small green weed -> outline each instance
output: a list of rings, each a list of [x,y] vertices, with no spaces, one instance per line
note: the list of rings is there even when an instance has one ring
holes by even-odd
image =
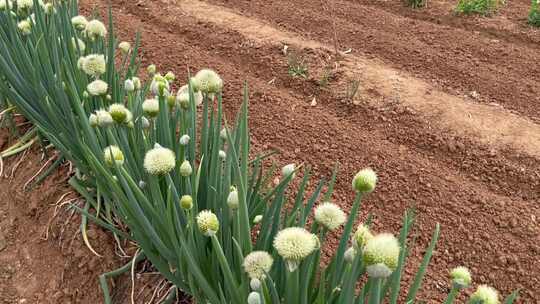
[[[354,99],[358,92],[360,84],[360,81],[356,79],[349,81],[345,94],[345,97],[347,101],[352,102],[354,101]]]
[[[528,23],[533,26],[538,27],[540,27],[540,9],[538,0],[532,0],[532,2],[528,17]]]
[[[503,0],[459,0],[456,9],[455,9],[457,13],[467,15],[471,14],[490,15],[498,9],[501,4],[505,4]]]
[[[306,79],[308,78],[308,67],[306,63],[305,65],[304,59],[299,58],[295,53],[290,53],[288,56],[288,74],[293,77],[300,77]]]

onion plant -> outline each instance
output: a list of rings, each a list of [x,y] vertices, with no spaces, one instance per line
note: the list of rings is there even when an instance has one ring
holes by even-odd
[[[0,16],[0,79],[0,95],[8,98],[20,113],[32,122],[78,171],[69,182],[88,202],[87,207],[79,209],[83,215],[115,233],[117,237],[136,241],[142,253],[135,260],[146,257],[163,276],[198,303],[399,303],[415,301],[439,236],[439,225],[435,227],[431,241],[409,287],[403,289],[402,276],[412,243],[408,235],[415,219],[412,212],[404,214],[402,227],[397,237],[389,233],[374,233],[368,219],[358,219],[363,198],[376,189],[377,175],[372,169],[361,169],[351,181],[355,197],[348,215],[331,201],[337,170],[330,179],[317,181],[314,191],[307,190],[312,178],[309,167],[301,170],[292,164],[282,167],[278,185],[272,183],[276,166],[264,171],[263,163],[269,154],[256,155],[250,149],[247,84],[239,115],[230,121],[224,118],[222,96],[223,82],[216,72],[205,68],[194,75],[184,75],[184,87],[171,72],[162,76],[153,65],[147,68],[148,81],[142,82],[138,77],[138,38],[133,46],[116,40],[110,10],[108,28],[99,20],[79,16],[76,1],[63,1],[47,4],[36,1],[6,1]],[[453,303],[459,291],[471,284],[471,276],[466,268],[460,267],[451,272],[452,288],[445,303]],[[498,304],[498,293],[490,287],[482,286],[471,296],[470,303]],[[128,267],[101,276],[104,290],[108,290],[106,278]],[[325,253],[328,243],[338,244],[335,252]],[[105,302],[111,301],[106,291]]]

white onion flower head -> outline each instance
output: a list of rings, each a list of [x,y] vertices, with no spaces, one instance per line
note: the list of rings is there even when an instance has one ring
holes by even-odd
[[[189,89],[188,85],[183,85],[178,91],[176,97],[176,102],[184,109],[189,109],[190,104],[189,95]],[[201,105],[203,101],[203,97],[201,92],[195,91],[194,92],[195,105],[197,106]]]
[[[96,113],[97,122],[97,126],[102,127],[107,127],[112,125],[114,121],[111,115],[108,111],[102,110],[97,110]]]
[[[190,136],[186,134],[185,134],[181,136],[179,140],[180,145],[185,146],[189,144],[190,140]]]
[[[166,73],[164,77],[167,81],[172,82],[175,80],[175,74],[172,72],[170,71]]]
[[[173,151],[167,148],[162,147],[158,144],[156,144],[155,147],[147,152],[144,159],[144,167],[149,174],[154,175],[163,175],[168,173],[174,169],[176,163],[176,159],[175,155]]]
[[[124,88],[126,92],[133,92],[135,90],[135,86],[133,80],[131,79],[126,79],[124,83]]]
[[[223,86],[223,82],[221,78],[215,71],[208,69],[203,69],[198,72],[194,77],[196,84],[197,89],[203,93],[209,94],[213,94],[221,92]]]
[[[106,72],[106,65],[105,56],[100,54],[93,54],[86,56],[83,62],[82,63],[82,69],[87,75],[95,77],[98,77]]]
[[[480,285],[475,292],[471,295],[468,303],[471,304],[498,304],[500,303],[499,299],[499,295],[496,289],[486,285]]]
[[[98,125],[98,118],[96,114],[90,114],[89,119],[89,123],[91,127],[97,127]]]
[[[86,47],[85,43],[80,39],[72,38],[72,44],[74,49],[76,50],[78,49],[82,54],[85,51]]]
[[[349,263],[353,263],[354,260],[357,254],[357,252],[355,248],[354,247],[350,247],[345,251],[344,255],[344,259]]]
[[[185,177],[186,177],[191,175],[193,171],[190,162],[187,160],[186,160],[181,164],[180,169],[180,174]]]
[[[273,258],[268,252],[264,251],[254,251],[245,256],[243,263],[243,267],[245,271],[251,279],[256,279],[260,280],[265,278],[267,273],[269,272],[273,264]],[[256,290],[255,288],[252,289]]]
[[[159,95],[164,96],[169,95],[164,92],[168,92],[170,89],[169,81],[164,77],[159,74],[155,74],[151,83],[150,88],[151,92],[155,95]]]
[[[93,96],[101,96],[106,94],[108,89],[108,85],[107,83],[103,81],[98,79],[99,80],[95,80],[89,84],[88,83],[87,89],[88,93]]]
[[[258,292],[252,291],[248,296],[247,303],[250,304],[261,304],[260,295]]]
[[[159,101],[156,99],[147,99],[142,103],[142,107],[143,111],[146,115],[150,117],[154,117],[158,115],[159,113]]]
[[[56,12],[56,10],[53,4],[54,3],[46,3],[43,7],[45,13],[49,15]]]
[[[32,8],[34,3],[33,0],[16,0],[17,5],[17,9],[20,10],[29,10]]]
[[[155,74],[157,69],[155,65],[153,64],[152,64],[148,66],[147,69],[148,75],[149,73],[152,77]]]
[[[76,30],[82,31],[85,30],[88,23],[88,21],[85,16],[79,15],[78,16],[72,17],[71,22],[73,26]]]
[[[293,179],[295,176],[295,164],[287,164],[289,165],[285,165],[282,169],[282,174],[283,178],[288,178],[291,174]]]
[[[367,242],[373,238],[373,235],[370,230],[366,225],[362,224],[360,224],[357,228],[356,232],[353,236],[353,244],[354,248],[358,249],[362,249],[366,244]]]
[[[253,223],[256,224],[260,223],[262,221],[263,217],[262,215],[256,215],[253,220]]]
[[[199,213],[196,219],[199,230],[206,236],[211,236],[218,232],[219,228],[219,221],[217,217],[212,211],[208,210],[204,210],[200,212]]]
[[[227,198],[227,203],[228,207],[232,210],[237,210],[239,206],[239,199],[238,192],[236,188],[237,187],[232,186],[230,190],[229,194]]]
[[[124,105],[122,104],[116,103],[109,106],[109,112],[111,115],[114,121],[118,123],[122,123],[127,122],[128,115],[128,111]]]
[[[101,21],[95,19],[90,21],[86,24],[85,31],[86,35],[90,38],[93,39],[101,37],[102,38],[106,36],[107,34],[107,30],[105,26]]]
[[[218,155],[220,159],[225,160],[227,155],[226,156],[226,152],[223,150],[219,150]]]
[[[118,48],[125,54],[126,54],[130,51],[131,47],[131,45],[130,43],[126,41],[123,41],[119,43]]]
[[[103,154],[104,152],[104,157],[105,163],[109,166],[113,166],[116,164],[119,166],[123,165],[124,161],[124,156],[122,152],[117,146],[113,145],[112,145],[105,148]]]
[[[31,33],[32,25],[31,21],[29,20],[21,20],[17,25],[20,32],[24,35],[28,35]]]
[[[352,182],[352,186],[355,191],[363,193],[367,193],[372,192],[375,188],[377,181],[377,176],[375,172],[370,168],[366,168],[358,172],[354,177]]]
[[[330,202],[325,202],[317,207],[314,212],[315,221],[323,226],[327,229],[331,231],[335,230],[345,222],[346,216],[342,209],[337,205]]]
[[[6,5],[6,0],[2,0],[4,1],[0,1],[0,10],[2,10],[2,11],[6,9],[6,6],[7,8],[7,9],[11,9],[13,6],[12,2],[10,1],[12,0],[8,0],[7,2],[7,7]]]
[[[400,250],[400,246],[398,241],[392,234],[386,233],[381,233],[368,240],[363,249],[363,258],[368,274],[372,277],[387,277],[397,268]]]
[[[468,287],[471,283],[472,281],[471,274],[468,268],[461,266],[454,268],[450,273],[450,275],[452,282],[454,286],[460,289]]]
[[[273,242],[273,245],[279,254],[285,261],[290,272],[295,271],[299,263],[317,249],[319,245],[318,237],[305,229],[300,227],[289,227],[278,232]]]

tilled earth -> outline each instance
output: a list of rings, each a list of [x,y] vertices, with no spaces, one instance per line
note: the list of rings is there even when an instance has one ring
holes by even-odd
[[[540,303],[540,140],[539,31],[525,26],[529,0],[510,1],[497,15],[487,18],[454,16],[453,2],[431,1],[427,9],[411,10],[398,1],[315,1],[167,0],[139,1],[113,0],[112,5],[120,37],[131,40],[137,31],[142,32],[143,66],[154,62],[163,72],[171,70],[182,79],[186,74],[208,66],[218,71],[225,81],[224,98],[230,118],[240,104],[243,82],[247,80],[250,90],[250,119],[254,148],[259,151],[273,149],[281,152],[274,160],[280,164],[303,163],[311,165],[316,175],[327,178],[337,162],[341,168],[333,200],[348,211],[353,198],[350,181],[356,170],[370,166],[378,172],[380,179],[377,189],[365,202],[360,220],[373,213],[375,231],[399,232],[403,212],[413,207],[417,212],[416,245],[410,257],[405,280],[409,283],[437,222],[442,226],[441,236],[419,298],[428,303],[440,303],[448,290],[448,269],[461,265],[469,266],[475,283],[492,285],[506,295],[515,289],[521,289],[521,303]],[[288,63],[293,53],[310,67],[307,79],[289,77]],[[80,3],[87,13],[96,8],[103,13],[108,0],[87,0]],[[361,87],[355,98],[346,98],[345,90],[356,80]],[[335,57],[335,48],[346,53]],[[321,79],[328,79],[327,84],[321,85]]]

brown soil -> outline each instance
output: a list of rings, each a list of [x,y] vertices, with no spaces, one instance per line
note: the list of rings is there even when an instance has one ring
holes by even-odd
[[[334,1],[334,14],[326,1],[209,0],[204,2],[155,0],[141,1],[113,0],[112,4],[120,36],[128,40],[138,31],[142,32],[143,64],[156,63],[161,70],[170,70],[185,78],[187,69],[214,68],[223,76],[226,86],[224,99],[230,116],[238,108],[243,81],[247,80],[250,86],[250,114],[254,148],[258,150],[275,149],[282,153],[274,159],[281,164],[293,162],[311,164],[318,176],[328,176],[336,161],[341,165],[334,200],[348,210],[352,197],[350,179],[358,169],[371,165],[380,175],[379,187],[365,202],[361,218],[372,212],[376,231],[398,232],[402,215],[409,207],[417,210],[417,246],[411,254],[406,276],[408,280],[418,265],[436,222],[442,225],[441,238],[419,297],[429,303],[440,303],[448,287],[448,269],[460,265],[470,266],[476,284],[491,284],[506,295],[514,289],[522,288],[520,303],[540,303],[540,225],[540,157],[538,153],[540,111],[539,32],[524,25],[529,0],[511,2],[492,18],[456,17],[451,12],[453,2],[430,1],[427,9],[416,11],[404,7],[397,1]],[[81,289],[85,292],[69,296],[72,301],[91,303],[100,302],[97,275],[115,267],[102,260],[95,267],[77,268],[78,264],[95,258],[82,245],[76,232],[78,221],[58,239],[76,239],[69,245],[84,251],[84,258],[77,257],[53,241],[40,240],[42,228],[49,222],[59,195],[70,190],[57,185],[64,177],[58,172],[56,183],[49,181],[34,194],[34,213],[27,214],[29,208],[15,206],[23,225],[13,225],[7,233],[8,247],[0,253],[0,260],[6,255],[14,266],[18,260],[27,267],[10,275],[18,278],[5,289],[14,300],[24,297],[15,286],[32,286],[19,278],[37,277],[37,293],[52,296],[56,291]],[[284,43],[309,63],[310,77],[306,80],[291,78],[287,72],[287,60],[282,51]],[[352,49],[334,70],[332,56],[333,38],[332,19],[336,24],[339,50]],[[22,176],[10,183],[19,187],[40,167],[37,154],[33,154],[34,165],[22,163]],[[361,91],[355,100],[347,101],[342,97],[346,86],[353,79],[361,79]],[[80,4],[87,12],[96,7],[103,12],[108,0],[85,0]],[[3,179],[1,196],[2,208],[16,199]],[[20,240],[33,240],[30,253],[39,255],[29,261],[18,252],[27,246]],[[110,239],[94,246],[109,257],[114,256]],[[322,88],[317,83],[327,66],[332,71],[329,86]],[[61,287],[47,289],[48,282],[61,282]],[[42,257],[53,261],[42,264]]]

